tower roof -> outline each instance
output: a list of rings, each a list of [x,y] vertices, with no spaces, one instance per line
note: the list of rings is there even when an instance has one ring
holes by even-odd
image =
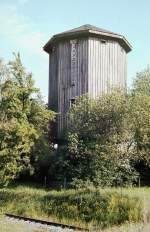
[[[126,39],[125,37],[121,35],[104,29],[93,26],[89,24],[86,24],[79,27],[54,35],[45,45],[43,49],[47,52],[48,52],[50,47],[55,43],[61,40],[77,38],[88,36],[100,37],[106,39],[114,40],[119,42],[122,47],[128,52],[132,50],[132,46],[130,44]]]

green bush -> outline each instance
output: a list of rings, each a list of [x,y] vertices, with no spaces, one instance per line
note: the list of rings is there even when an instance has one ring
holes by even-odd
[[[14,213],[20,215],[22,215],[47,219],[48,218],[57,220],[57,221],[85,226],[93,226],[104,227],[112,225],[119,224],[129,221],[135,222],[139,221],[142,217],[142,205],[140,200],[136,197],[130,197],[127,195],[114,191],[105,191],[93,189],[71,190],[57,192],[53,191],[48,192],[46,191],[27,188],[28,189],[22,188],[23,189],[10,190],[12,189],[0,190],[0,207],[3,213],[8,212]]]
[[[72,219],[76,218],[86,223],[94,223],[95,226],[105,226],[122,223],[126,221],[139,221],[141,216],[141,209],[140,202],[136,198],[130,199],[128,196],[124,195],[123,196],[117,193],[111,193],[101,194],[100,191],[90,191],[84,190],[86,191],[79,191],[74,194],[68,194],[55,197],[55,199],[50,195],[46,195],[44,201],[49,202],[44,210],[48,215],[55,214],[59,218],[67,218]]]

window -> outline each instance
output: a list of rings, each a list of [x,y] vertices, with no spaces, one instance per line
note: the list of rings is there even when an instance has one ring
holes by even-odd
[[[72,80],[71,85],[71,86],[75,86],[75,80]]]
[[[70,109],[75,103],[75,98],[71,98],[73,99],[70,99]]]
[[[101,43],[106,44],[106,40],[101,40]]]

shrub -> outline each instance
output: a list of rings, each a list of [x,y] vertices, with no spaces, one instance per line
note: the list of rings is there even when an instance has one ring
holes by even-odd
[[[92,226],[105,227],[111,225],[119,224],[123,223],[127,221],[131,221],[136,222],[140,220],[142,216],[142,210],[141,212],[142,205],[140,200],[136,197],[130,197],[124,194],[114,191],[106,191],[92,188],[94,189],[90,189],[70,190],[57,192],[53,191],[48,192],[46,191],[27,189],[17,190],[17,189],[13,191],[8,189],[6,190],[0,190],[0,206],[4,213],[6,212],[11,212],[20,215],[42,218],[53,218],[58,221],[85,226]]]

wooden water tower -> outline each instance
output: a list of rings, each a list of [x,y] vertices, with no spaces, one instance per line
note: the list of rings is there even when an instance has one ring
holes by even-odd
[[[55,137],[58,139],[62,131],[67,125],[67,113],[76,96],[79,96],[88,92],[92,98],[95,98],[103,93],[109,92],[112,87],[117,87],[126,88],[127,72],[126,54],[131,51],[131,46],[124,36],[90,25],[84,25],[74,29],[55,35],[48,41],[44,47],[44,49],[49,55],[49,92],[48,103],[50,108],[58,113],[57,126],[55,130]]]

